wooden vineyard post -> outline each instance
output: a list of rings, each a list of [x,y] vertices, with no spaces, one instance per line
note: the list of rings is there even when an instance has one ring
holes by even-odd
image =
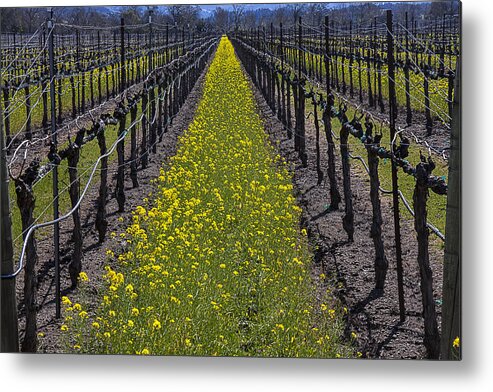
[[[102,84],[101,77],[102,71],[101,62],[98,62],[98,103],[101,104],[102,102]],[[97,41],[98,51],[100,54],[101,50],[101,45],[100,32],[98,29],[97,36]]]
[[[317,179],[317,185],[320,185],[322,183],[324,175],[321,169],[320,152],[320,129],[317,109],[318,103],[315,95],[312,91],[312,98],[314,118],[314,122],[316,133],[316,157]]]
[[[427,136],[431,136],[433,129],[433,121],[431,115],[430,101],[429,90],[429,82],[431,71],[431,52],[428,55],[428,63],[424,65],[424,80],[423,84],[424,92],[424,103],[425,107],[426,125]],[[431,48],[426,48],[428,52]],[[428,42],[427,45],[431,45]]]
[[[305,127],[305,105],[306,99],[305,95],[304,82],[302,75],[303,54],[302,47],[302,18],[299,16],[298,25],[298,43],[299,47],[298,50],[298,81],[297,88],[298,92],[297,97],[298,103],[297,107],[296,126],[296,133],[298,138],[299,156],[302,162],[303,168],[308,166],[306,150]]]
[[[124,91],[126,87],[126,75],[125,52],[125,24],[124,19],[125,18],[121,17],[120,24],[120,64],[121,62],[120,69],[120,92]]]
[[[457,353],[454,354],[453,341],[457,338],[461,339],[461,258],[461,112],[460,105],[461,95],[460,72],[460,57],[457,61],[455,88],[455,95],[453,104],[451,140],[448,183],[449,189],[447,200],[445,249],[443,280],[442,332],[441,345],[441,360],[461,359],[461,344],[457,349]]]
[[[353,75],[353,58],[354,60],[353,52],[353,38],[352,29],[353,25],[351,19],[350,24],[350,40],[349,45],[350,43],[349,56],[349,69],[350,89],[350,97],[353,98],[354,96]]]
[[[110,70],[112,85],[111,96],[114,97],[116,96],[116,91],[117,83],[115,75],[115,67],[113,63],[111,65],[111,72]]]
[[[80,104],[81,110],[80,108],[80,113],[82,114],[86,112],[86,98],[85,94],[86,86],[86,73],[84,67],[84,55],[82,55],[80,67],[81,83],[79,86],[80,96],[81,101]],[[114,81],[114,85],[116,85],[115,78],[113,78]],[[116,95],[116,93],[113,94]],[[112,66],[113,68],[113,63]]]
[[[383,99],[382,90],[382,68],[381,70],[382,60],[379,53],[378,55],[377,53],[377,64],[378,84],[378,101],[380,109],[380,112],[383,113],[385,112],[385,108]]]
[[[308,159],[306,151],[306,145],[305,122],[305,110],[306,100],[304,84],[304,80],[300,80],[298,86],[299,91],[298,96],[299,101],[298,105],[298,109],[299,113],[297,120],[297,129],[299,140],[299,155],[302,162],[303,167],[308,167]]]
[[[169,26],[170,25],[166,24],[165,39],[166,50],[165,51],[165,63],[169,63],[170,62],[169,49]]]
[[[150,113],[149,129],[150,131],[149,150],[152,150],[153,153],[155,153],[156,143],[157,138],[156,133],[156,128],[157,123],[156,114],[156,97],[155,88],[154,77],[150,78],[151,87],[149,91]]]
[[[53,204],[54,236],[54,254],[55,276],[55,291],[56,313],[56,318],[60,318],[61,314],[60,280],[60,252],[59,243],[60,231],[58,219],[59,218],[58,175],[58,166],[56,163],[53,167],[52,172]],[[51,8],[48,22],[49,42],[49,61],[50,81],[51,127],[51,136],[52,152],[56,154],[58,145],[57,140],[56,117],[55,92],[55,76],[54,53],[54,35],[53,12]]]
[[[378,88],[378,104],[380,108],[380,113],[384,113],[385,110],[384,105],[382,91],[382,65],[383,61],[377,47],[377,37],[376,28],[377,22],[375,16],[374,27],[374,40],[375,50],[374,48],[376,67],[376,73],[375,77],[377,78]],[[377,86],[375,86],[375,95],[377,90]]]
[[[371,65],[370,61],[371,55],[371,46],[369,43],[366,53],[367,76],[368,92],[368,103],[370,107],[374,107],[374,98],[372,90],[371,71]],[[371,37],[370,40],[371,42]]]
[[[266,38],[266,34],[265,27],[264,25],[262,32],[262,45],[264,56],[264,76],[265,80],[264,89],[264,96],[268,104],[272,111],[271,92],[271,82],[269,64],[267,60],[265,60],[267,52]]]
[[[358,71],[359,91],[359,102],[361,103],[363,102],[362,85],[362,68],[361,63],[363,56],[361,48],[358,48]]]
[[[139,186],[137,172],[137,150],[136,129],[137,125],[135,123],[137,115],[137,102],[134,102],[130,110],[131,137],[131,153],[130,160],[131,158],[130,169],[130,175],[132,182],[133,187],[135,188]]]
[[[343,218],[343,227],[347,234],[349,242],[353,242],[354,228],[354,217],[352,199],[351,183],[348,140],[349,132],[347,128],[347,121],[345,121],[340,132],[340,149],[342,161],[343,181],[345,211]]]
[[[58,107],[57,120],[57,124],[61,124],[63,121],[63,115],[62,117],[63,111],[63,105],[62,100],[63,102],[62,86],[63,80],[62,75],[58,75],[55,77],[54,82],[55,82],[57,87]],[[58,74],[58,70],[57,73]]]
[[[333,140],[332,134],[331,113],[331,109],[334,104],[334,97],[331,92],[329,60],[329,24],[328,15],[325,18],[325,61],[326,83],[327,102],[324,110],[322,116],[327,144],[328,165],[327,172],[329,178],[330,188],[330,210],[338,210],[341,199],[340,192],[339,194],[335,166],[335,146]]]
[[[341,54],[340,58],[341,64],[341,90],[344,95],[346,95],[347,89],[345,74],[345,68],[346,66],[345,61],[346,57],[345,48],[345,42],[344,44],[345,38],[341,39],[342,44],[341,45],[341,50],[340,54]]]
[[[147,82],[144,82],[143,91],[142,102],[142,106],[141,110],[143,115],[141,123],[142,130],[141,149],[141,165],[142,169],[147,168],[148,164],[147,138],[147,126],[148,120],[147,122],[148,108],[148,97],[147,86],[148,88]]]
[[[31,110],[30,89],[30,78],[27,74],[24,87],[25,99],[26,118],[25,133],[25,139],[28,140],[32,140],[31,114]]]
[[[273,75],[275,83],[274,84],[274,90],[273,88],[274,94],[275,99],[276,97],[276,93],[275,93],[277,90],[277,98],[274,105],[276,108],[277,117],[279,121],[282,121],[281,99],[281,93],[279,77],[280,73],[278,71],[274,66],[273,68]]]
[[[70,81],[72,97],[72,118],[76,119],[77,113],[76,94],[75,83],[73,75],[70,76]],[[75,68],[73,68],[72,71],[73,74],[75,72]],[[107,79],[106,83],[107,89],[108,87],[108,81]],[[105,98],[108,99],[108,96]]]
[[[393,159],[391,162],[392,180],[393,208],[394,221],[395,239],[396,263],[397,269],[398,291],[400,318],[401,323],[405,320],[405,310],[403,277],[402,256],[400,226],[399,197],[397,167]],[[395,138],[396,124],[396,110],[397,106],[395,86],[395,72],[394,51],[393,28],[393,19],[392,10],[387,10],[387,55],[389,95],[390,132],[390,139],[392,143],[392,151],[396,150]]]
[[[453,116],[453,109],[454,103],[453,105],[454,99],[453,100],[454,92],[454,83],[455,75],[453,71],[449,70],[447,74],[448,84],[448,95],[447,93],[448,109],[449,116],[452,120]]]
[[[29,238],[26,246],[26,250],[24,272],[24,287],[25,325],[25,333],[21,345],[21,352],[36,352],[38,342],[36,330],[37,330],[37,322],[36,318],[37,310],[37,301],[36,297],[37,287],[37,276],[35,267],[37,263],[36,241],[33,233]],[[21,217],[23,237],[24,241],[30,227],[34,224],[34,218],[33,214],[35,206],[35,197],[32,188],[33,182],[37,175],[39,164],[37,161],[33,161],[23,175],[15,180],[17,199],[17,204],[19,208]]]
[[[42,121],[42,126],[46,134],[48,130],[48,95],[46,89],[46,82],[45,75],[47,63],[47,57],[46,49],[43,49],[42,64],[41,86],[42,96],[43,114]],[[46,41],[46,27],[43,27],[43,33],[42,37],[43,47],[45,47]]]
[[[294,147],[295,151],[299,154],[299,134],[298,129],[299,105],[298,94],[299,96],[298,80],[295,78],[292,82],[293,97],[294,111],[294,118],[295,122],[294,127]]]
[[[366,139],[365,144],[368,155],[368,164],[370,180],[370,197],[372,205],[372,223],[370,231],[370,235],[373,241],[375,250],[375,259],[374,263],[375,271],[375,288],[378,290],[384,290],[384,286],[388,267],[388,262],[385,254],[384,243],[382,237],[382,225],[383,221],[382,216],[379,192],[380,184],[378,171],[379,161],[377,150],[380,146],[381,135],[372,136],[372,132],[373,124],[367,120],[366,127]]]
[[[338,54],[338,50],[337,45],[338,41],[336,33],[334,33],[335,37],[333,41],[333,48],[332,52],[334,57],[335,57],[335,61],[333,61],[333,73],[332,73],[335,77],[335,83],[336,91],[340,93],[339,77],[339,73]],[[334,32],[336,31],[335,22],[336,21],[332,20],[332,29]]]
[[[179,106],[180,92],[181,78],[177,69],[173,72],[176,74],[176,78],[177,80],[174,84],[172,103],[173,109],[173,118],[179,111]],[[149,101],[150,99],[150,94],[149,96]]]
[[[164,121],[163,130],[163,134],[167,132],[169,125],[169,99],[170,83],[169,85],[170,79],[168,73],[165,73],[164,77],[164,81],[163,92],[164,93],[163,100],[163,123]],[[160,140],[161,141],[162,139],[162,135]]]
[[[376,41],[376,17],[374,17],[374,22],[370,26],[372,29],[373,33],[370,38],[370,43],[372,50],[372,55],[373,59],[372,60],[374,68],[373,70],[373,74],[374,84],[373,82],[374,90],[373,88],[374,96],[374,107],[376,108],[377,107],[378,99],[377,70],[378,72],[378,57]]]
[[[414,220],[418,243],[418,261],[421,279],[421,288],[423,309],[424,325],[424,344],[430,359],[438,359],[440,352],[440,338],[438,328],[437,317],[435,307],[435,300],[433,294],[433,279],[432,272],[429,261],[429,231],[427,227],[427,214],[426,205],[428,197],[428,178],[435,165],[429,159],[428,163],[420,162],[416,168],[416,183],[413,197],[415,218]]]
[[[292,139],[293,135],[292,121],[291,100],[291,80],[288,78],[286,78],[286,115],[287,119],[286,121],[287,133],[288,139]]]
[[[76,48],[76,54],[74,68],[74,73],[76,73],[77,83],[77,87],[76,91],[77,95],[77,113],[81,113],[80,90],[80,68],[81,64],[80,53],[80,34],[79,30],[76,30],[76,38],[75,42]]]
[[[168,81],[167,96],[166,103],[167,107],[166,112],[167,110],[167,127],[168,127],[172,124],[173,120],[173,102],[174,86],[176,82],[173,78],[173,71],[169,69],[166,73]],[[145,120],[145,117],[142,119]],[[143,126],[142,124],[142,128],[143,130]]]
[[[118,212],[124,212],[124,207],[126,199],[124,189],[124,174],[125,164],[124,153],[125,151],[123,134],[127,131],[125,130],[126,120],[126,116],[123,109],[123,104],[121,104],[119,114],[119,123],[118,138],[121,138],[117,145],[118,166],[117,173],[117,181],[116,185],[115,194],[117,200],[118,208]]]
[[[9,183],[7,173],[6,150],[5,145],[3,115],[2,105],[0,105],[0,273],[2,276],[0,283],[0,352],[19,352],[17,308],[15,278],[3,278],[4,275],[8,276],[14,272],[13,255],[12,230],[10,213],[9,192]],[[0,75],[0,88],[5,92],[6,91],[1,74]],[[2,61],[2,48],[0,39],[0,64]],[[0,16],[0,31],[1,29],[1,14]]]
[[[261,69],[260,65],[258,62],[254,62],[256,63],[256,71],[257,71],[256,75],[257,85],[260,90],[262,89]],[[254,42],[254,48],[255,46],[257,50],[258,49],[257,44],[259,41],[260,40],[259,35],[259,27],[257,27],[257,30],[256,35],[257,39]]]
[[[445,61],[446,41],[446,36],[445,32],[446,26],[445,19],[445,15],[443,15],[442,18],[442,34],[441,38],[442,40],[441,44],[440,59],[440,70],[439,72],[440,76],[444,76],[445,72]]]
[[[157,97],[158,104],[157,125],[157,136],[159,136],[159,143],[160,141],[161,143],[164,130],[163,120],[164,118],[163,114],[164,112],[163,108],[164,104],[164,100],[163,95],[165,85],[163,89],[163,81],[161,80],[158,85],[158,92]],[[155,151],[156,149],[157,145],[156,147],[155,145]]]
[[[5,110],[4,117],[5,115],[3,124],[5,125],[5,130],[6,144],[7,152],[10,152],[11,135],[10,130],[10,113],[12,109],[9,109],[10,105],[10,98],[8,82],[5,83],[7,84],[2,85],[3,95],[3,101]]]
[[[109,100],[110,96],[109,81],[109,71],[110,73],[108,66],[106,66],[104,67],[105,77],[105,82],[106,96],[106,100]]]
[[[281,99],[282,104],[281,113],[281,117],[280,117],[282,122],[285,126],[287,125],[286,112],[286,107],[285,84],[285,77],[284,58],[285,54],[284,50],[283,33],[283,25],[284,24],[280,23],[280,46],[281,68],[281,93],[282,101]]]
[[[275,94],[277,78],[276,72],[274,64],[274,61],[272,57],[270,57],[269,71],[270,77],[270,90],[269,95],[270,93],[271,107],[274,115],[275,114],[276,114],[278,109],[276,106],[276,98]],[[273,49],[273,23],[271,23],[270,28],[270,37],[269,39],[270,43],[270,50],[272,53]]]
[[[283,101],[284,99],[283,94],[284,90],[281,86],[282,82],[282,71],[283,67],[279,68],[279,66],[275,71],[274,76],[275,74],[275,80],[277,92],[277,117],[280,122],[283,123]],[[279,54],[282,50],[282,40],[280,40],[280,44],[278,47],[275,43],[275,39],[273,35],[273,25],[271,25],[271,35],[272,47],[275,52],[277,57],[281,57],[281,62],[283,57]]]
[[[151,87],[149,93],[149,98],[151,110],[150,115],[150,120],[149,124],[150,128],[150,142],[149,151],[151,148],[153,153],[156,153],[157,135],[157,126],[156,109],[156,105],[155,78],[154,76],[150,78]],[[181,100],[181,95],[177,98]]]
[[[100,183],[98,200],[97,205],[97,211],[95,225],[98,232],[98,237],[99,243],[102,243],[105,239],[108,223],[106,217],[107,184],[107,177],[108,157],[104,156],[107,152],[105,136],[105,127],[103,123],[98,130],[97,137],[100,152],[101,160]]]
[[[410,76],[409,72],[410,70],[409,47],[409,42],[408,19],[408,14],[406,11],[405,16],[406,40],[406,48],[405,61],[404,70],[405,82],[406,104],[406,122],[409,127],[412,122],[411,98],[410,91]]]
[[[79,189],[80,185],[78,177],[77,168],[80,156],[80,146],[82,145],[85,132],[85,130],[83,129],[78,132],[74,143],[71,143],[68,148],[67,159],[70,184],[69,191],[72,208],[75,207],[79,199]],[[74,248],[70,265],[69,266],[69,273],[71,281],[71,287],[74,288],[77,286],[79,274],[82,270],[82,256],[83,248],[82,229],[79,209],[77,208],[72,215],[74,226],[72,233],[72,239],[74,243]]]

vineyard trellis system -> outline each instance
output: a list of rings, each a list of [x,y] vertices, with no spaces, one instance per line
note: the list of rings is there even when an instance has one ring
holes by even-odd
[[[82,230],[79,208],[98,171],[100,184],[95,225],[100,242],[104,241],[108,226],[106,218],[108,163],[109,156],[116,150],[117,156],[117,178],[115,194],[119,213],[125,209],[124,168],[129,165],[133,187],[138,187],[137,167],[147,168],[149,154],[153,153],[201,74],[218,43],[217,35],[185,32],[184,28],[153,23],[150,16],[148,24],[126,26],[122,17],[120,26],[100,27],[67,25],[53,22],[51,17],[44,26],[23,43],[2,49],[2,83],[6,150],[10,153],[7,167],[15,188],[17,203],[21,215],[23,241],[17,266],[6,271],[2,266],[2,282],[12,281],[24,269],[24,306],[26,318],[25,331],[21,346],[22,351],[33,352],[37,350],[37,322],[36,273],[37,255],[35,230],[54,225],[54,239],[56,316],[60,317],[59,223],[69,217],[73,219],[72,239],[74,243],[69,270],[72,287],[76,287],[82,267]],[[36,220],[34,215],[36,200],[35,185],[48,178],[53,173],[53,201]],[[87,167],[78,167],[83,147],[97,140],[100,156]],[[67,164],[69,185],[60,193],[57,171],[63,161]],[[61,195],[68,191],[71,210],[59,216],[58,206]],[[53,220],[38,223],[52,204],[54,209]],[[130,134],[130,159],[126,159],[124,143]],[[116,140],[108,139],[108,131],[117,126]],[[63,28],[70,28],[75,34],[55,34]],[[7,334],[12,341],[17,332],[10,327]],[[89,172],[85,186],[80,190],[82,177]],[[67,137],[65,145],[58,145],[58,138]],[[145,33],[132,33],[133,30],[148,31]],[[39,37],[39,46],[32,44]],[[13,136],[10,129],[17,129]]]
[[[255,85],[259,88],[270,108],[284,126],[289,139],[294,138],[294,147],[303,166],[307,166],[305,122],[313,114],[316,134],[316,163],[319,186],[322,182],[324,175],[320,168],[320,124],[324,127],[327,145],[330,209],[338,209],[341,199],[335,172],[335,155],[336,145],[333,139],[338,139],[342,164],[344,209],[343,226],[349,241],[353,242],[354,216],[351,183],[350,158],[357,159],[363,163],[370,178],[370,195],[373,217],[370,233],[374,243],[375,253],[374,268],[376,290],[383,290],[388,264],[383,245],[381,205],[379,193],[392,193],[393,199],[395,242],[399,300],[401,321],[405,320],[405,312],[400,227],[399,197],[413,216],[418,244],[418,262],[420,269],[424,324],[424,344],[430,358],[438,358],[440,354],[440,338],[433,294],[433,281],[429,260],[429,229],[444,241],[446,237],[433,225],[427,221],[427,202],[429,190],[439,195],[447,195],[447,185],[443,177],[431,175],[436,166],[430,149],[427,158],[420,153],[420,162],[414,166],[405,159],[409,156],[410,141],[396,125],[398,107],[396,91],[396,69],[401,66],[406,75],[409,71],[409,61],[403,62],[396,56],[396,47],[402,47],[399,41],[402,37],[395,33],[392,12],[387,11],[387,20],[379,25],[376,20],[368,35],[353,40],[352,27],[342,40],[342,50],[334,45],[341,45],[341,36],[331,27],[327,16],[323,27],[306,29],[316,32],[304,35],[302,17],[286,34],[281,23],[277,32],[271,24],[269,37],[264,30],[236,32],[233,41],[236,51]],[[341,58],[352,60],[355,48],[362,51],[365,47],[377,55],[367,58],[369,108],[375,107],[374,94],[381,104],[383,95],[382,80],[385,75],[388,88],[389,120],[377,119],[373,113],[358,106],[351,121],[346,113],[351,102],[343,97],[347,92],[344,63],[339,68]],[[446,66],[443,59],[446,54],[458,56],[458,52],[449,53],[442,50],[438,55],[437,68],[431,67],[431,50],[429,50],[425,73],[420,67],[416,72],[424,74],[424,92],[428,133],[430,126],[430,103],[427,90],[428,78],[432,72],[437,78],[447,77],[450,85],[454,82],[455,68],[445,75]],[[399,189],[397,172],[399,168],[406,174],[415,178],[412,208]],[[391,161],[392,179],[392,191],[386,191],[380,187],[379,164],[380,159]],[[349,134],[358,140],[367,150],[367,164],[362,157],[350,155]],[[390,140],[388,149],[381,143],[383,122],[389,124]],[[371,62],[376,71],[378,95],[372,92],[370,72]],[[338,118],[341,132],[337,136],[332,129],[331,118]],[[349,79],[351,97],[354,91],[353,78]],[[416,48],[416,53],[406,50],[406,56],[419,56]],[[408,98],[406,122],[411,119]],[[359,89],[362,90],[361,76],[362,68],[359,67]],[[375,31],[385,32],[385,37],[375,36]],[[406,28],[406,43],[408,48],[410,34]],[[406,97],[413,97],[407,84]],[[452,101],[451,96],[453,89],[449,87],[448,101]],[[312,104],[313,109],[307,113],[307,102]],[[380,70],[385,62],[387,67],[385,74]],[[426,44],[432,47],[437,44],[433,40]],[[340,105],[335,105],[335,96],[339,97]],[[375,124],[378,120],[381,124],[377,132]],[[445,47],[443,32],[441,48]],[[320,121],[318,109],[322,114]],[[361,122],[365,116],[364,127]]]
[[[219,36],[156,23],[150,14],[148,23],[129,26],[122,20],[119,26],[97,27],[54,23],[51,16],[33,35],[2,34],[1,40],[2,140],[8,158],[2,176],[2,193],[9,174],[13,182],[21,227],[16,238],[4,233],[12,218],[7,213],[15,203],[7,197],[7,206],[2,204],[2,253],[2,295],[2,313],[11,315],[10,323],[2,318],[2,329],[8,331],[9,341],[2,340],[2,347],[14,352],[18,341],[15,278],[24,270],[25,331],[21,344],[22,351],[35,352],[37,348],[36,230],[52,225],[54,229],[54,248],[56,317],[60,316],[59,222],[72,217],[73,248],[69,269],[72,287],[76,287],[82,267],[82,232],[79,208],[99,170],[99,184],[95,226],[100,242],[104,241],[108,227],[106,207],[108,196],[108,159],[114,151],[117,155],[115,195],[120,213],[125,209],[125,169],[128,165],[133,188],[139,186],[137,168],[147,168],[149,160],[207,64],[219,42]],[[371,236],[375,250],[374,269],[375,289],[383,290],[389,266],[384,247],[380,193],[392,194],[400,319],[404,321],[405,315],[399,205],[400,200],[413,217],[418,244],[424,323],[424,343],[430,358],[439,358],[440,340],[429,258],[429,229],[447,244],[444,233],[427,220],[429,190],[438,195],[446,195],[449,191],[444,177],[432,175],[436,159],[446,158],[446,149],[434,146],[398,126],[397,122],[402,116],[402,124],[424,126],[429,137],[435,126],[453,128],[456,121],[458,76],[456,65],[460,60],[459,17],[444,17],[428,26],[420,26],[406,17],[403,24],[394,22],[390,10],[385,22],[376,17],[371,26],[336,25],[326,17],[323,26],[309,26],[300,17],[293,25],[238,31],[231,35],[235,50],[247,72],[285,128],[303,166],[307,166],[306,121],[313,115],[316,137],[316,158],[318,185],[322,185],[325,175],[321,168],[320,133],[322,129],[327,143],[327,152],[330,209],[337,210],[343,200],[344,207],[343,226],[349,241],[353,240],[355,227],[351,178],[351,159],[361,161],[369,177],[372,212]],[[53,200],[36,216],[36,186],[52,178]],[[399,188],[398,169],[414,180],[413,204],[409,202]],[[392,190],[383,189],[380,182],[379,167],[381,160],[391,162]],[[408,161],[412,138],[429,152],[415,166]],[[99,150],[97,158],[81,164],[84,146],[97,143]],[[58,170],[66,164],[68,183],[60,192]],[[337,149],[340,154],[343,178],[341,192],[336,177]],[[59,215],[59,202],[66,192],[69,198],[69,212]],[[13,248],[21,236],[23,241],[17,266],[13,262]],[[363,146],[367,158],[351,154],[351,146]],[[130,139],[130,156],[125,158],[125,140]],[[54,212],[53,219],[42,221],[51,206]],[[383,124],[389,129],[389,143],[384,142]],[[333,120],[338,120],[339,133],[334,132]]]
[[[241,32],[241,38],[263,53],[268,53],[282,58],[285,64],[300,70],[308,78],[323,84],[327,81],[335,92],[344,94],[362,104],[367,99],[368,106],[384,113],[389,106],[388,88],[390,80],[387,62],[387,26],[376,18],[370,26],[353,26],[352,22],[336,26],[333,20],[328,26],[310,26],[301,21],[286,27],[271,25],[270,30],[259,28]],[[405,22],[394,24],[392,31],[395,75],[393,79],[396,86],[397,109],[404,109],[406,125],[411,125],[413,121],[413,111],[424,112],[427,135],[431,134],[436,121],[448,129],[451,118],[456,59],[459,54],[459,23],[457,15],[444,17],[427,26],[418,27],[417,20],[409,21],[406,13]],[[327,70],[324,64],[326,57],[330,63]]]

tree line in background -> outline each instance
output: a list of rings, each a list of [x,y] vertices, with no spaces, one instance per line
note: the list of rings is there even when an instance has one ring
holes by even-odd
[[[149,10],[153,10],[153,21],[159,23],[186,26],[201,31],[212,30],[226,32],[238,29],[256,28],[260,25],[269,26],[272,22],[275,25],[291,23],[299,17],[303,17],[306,23],[313,25],[321,25],[326,14],[336,22],[340,21],[346,23],[351,20],[358,25],[370,24],[375,16],[379,16],[384,9],[393,9],[396,20],[403,18],[406,11],[411,19],[426,21],[436,19],[434,17],[458,13],[458,1],[450,1],[446,2],[418,3],[405,2],[401,3],[333,3],[298,3],[282,5],[275,7],[271,4],[260,5],[256,9],[245,5],[221,5],[211,10],[209,5],[208,10],[196,5],[151,6],[87,7],[54,7],[54,13],[55,21],[61,21],[65,23],[81,25],[104,26],[118,24],[121,17],[125,17],[125,23],[129,25],[144,23],[148,20]],[[46,18],[46,8],[25,7],[27,8],[1,8],[2,26],[2,32],[33,33]]]

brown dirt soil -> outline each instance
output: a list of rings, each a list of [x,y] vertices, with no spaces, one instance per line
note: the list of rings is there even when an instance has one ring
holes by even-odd
[[[132,212],[137,206],[146,203],[142,200],[154,191],[155,185],[150,182],[159,176],[159,170],[176,151],[178,138],[192,121],[202,94],[204,78],[208,68],[207,66],[180,111],[164,134],[161,142],[157,144],[157,154],[150,153],[148,167],[142,170],[139,164],[138,175],[139,187],[133,189],[130,177],[130,165],[125,166],[125,212],[119,213],[115,196],[117,159],[108,162],[108,189],[107,214],[108,228],[106,240],[102,244],[98,244],[98,233],[94,226],[99,188],[99,181],[95,181],[82,203],[80,211],[83,228],[83,240],[84,244],[82,265],[83,271],[87,273],[89,280],[83,294],[79,289],[72,290],[68,270],[71,259],[72,245],[71,237],[73,222],[70,218],[60,224],[60,254],[62,295],[66,295],[75,301],[83,301],[89,305],[91,311],[98,306],[99,295],[103,282],[104,265],[111,265],[116,262],[106,255],[106,250],[112,250],[117,254],[125,250],[125,242],[117,235],[113,236],[109,233],[122,233],[131,223]],[[61,319],[55,319],[54,273],[53,246],[51,233],[41,236],[37,242],[38,258],[38,333],[42,334],[39,339],[39,352],[52,353],[59,353],[63,351],[63,344],[60,338],[60,327],[63,322],[63,311]],[[20,336],[23,337],[24,315],[22,300],[19,304],[20,321]],[[17,297],[22,299],[23,281],[21,276],[17,283]],[[125,141],[126,150],[125,154],[126,160],[130,161],[130,140]]]
[[[294,140],[289,140],[283,126],[268,106],[258,89],[252,84],[265,127],[272,143],[288,163],[291,170],[299,204],[303,209],[302,225],[306,228],[314,250],[315,262],[324,269],[337,296],[349,310],[348,323],[346,331],[347,338],[353,330],[357,335],[357,346],[363,358],[412,359],[426,358],[426,351],[423,344],[424,330],[419,270],[417,262],[417,241],[412,221],[401,218],[406,320],[401,324],[399,316],[392,205],[391,196],[381,196],[383,223],[383,237],[386,255],[389,265],[384,294],[379,296],[374,290],[374,270],[373,266],[374,248],[370,233],[372,210],[369,194],[369,179],[359,162],[351,160],[351,175],[355,220],[354,242],[349,243],[342,225],[344,206],[342,201],[338,211],[326,212],[329,201],[329,186],[327,178],[327,145],[322,127],[320,131],[320,144],[322,167],[326,180],[317,187],[315,148],[315,129],[312,115],[306,123],[306,142],[308,158],[308,168],[303,168],[294,149]],[[439,323],[441,314],[440,297],[442,282],[442,266],[443,252],[436,244],[430,247],[430,261],[433,272],[434,288]],[[343,195],[340,155],[336,148],[336,159],[339,190]],[[434,238],[430,236],[430,243],[434,244]]]

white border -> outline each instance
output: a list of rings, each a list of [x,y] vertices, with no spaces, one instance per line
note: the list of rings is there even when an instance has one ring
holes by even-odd
[[[404,391],[488,391],[493,383],[491,366],[493,328],[492,315],[493,258],[489,257],[492,252],[493,238],[492,193],[493,169],[493,121],[489,118],[493,115],[492,56],[493,23],[490,2],[483,0],[463,0],[463,229],[463,318],[464,322],[463,351],[463,362],[392,361],[252,359],[160,357],[154,358],[51,355],[18,355],[0,354],[1,389],[5,391],[10,387],[25,390],[63,389],[73,391],[155,391],[159,390],[242,391],[268,390],[273,391]],[[101,1],[86,0],[82,5],[164,4],[158,1]],[[46,6],[45,2],[2,0],[1,6]],[[48,5],[81,5],[82,1],[53,0]],[[193,4],[209,4],[212,2],[198,0]],[[232,2],[216,0],[216,4]],[[181,1],[166,1],[167,5]],[[263,4],[270,1],[251,1]]]

